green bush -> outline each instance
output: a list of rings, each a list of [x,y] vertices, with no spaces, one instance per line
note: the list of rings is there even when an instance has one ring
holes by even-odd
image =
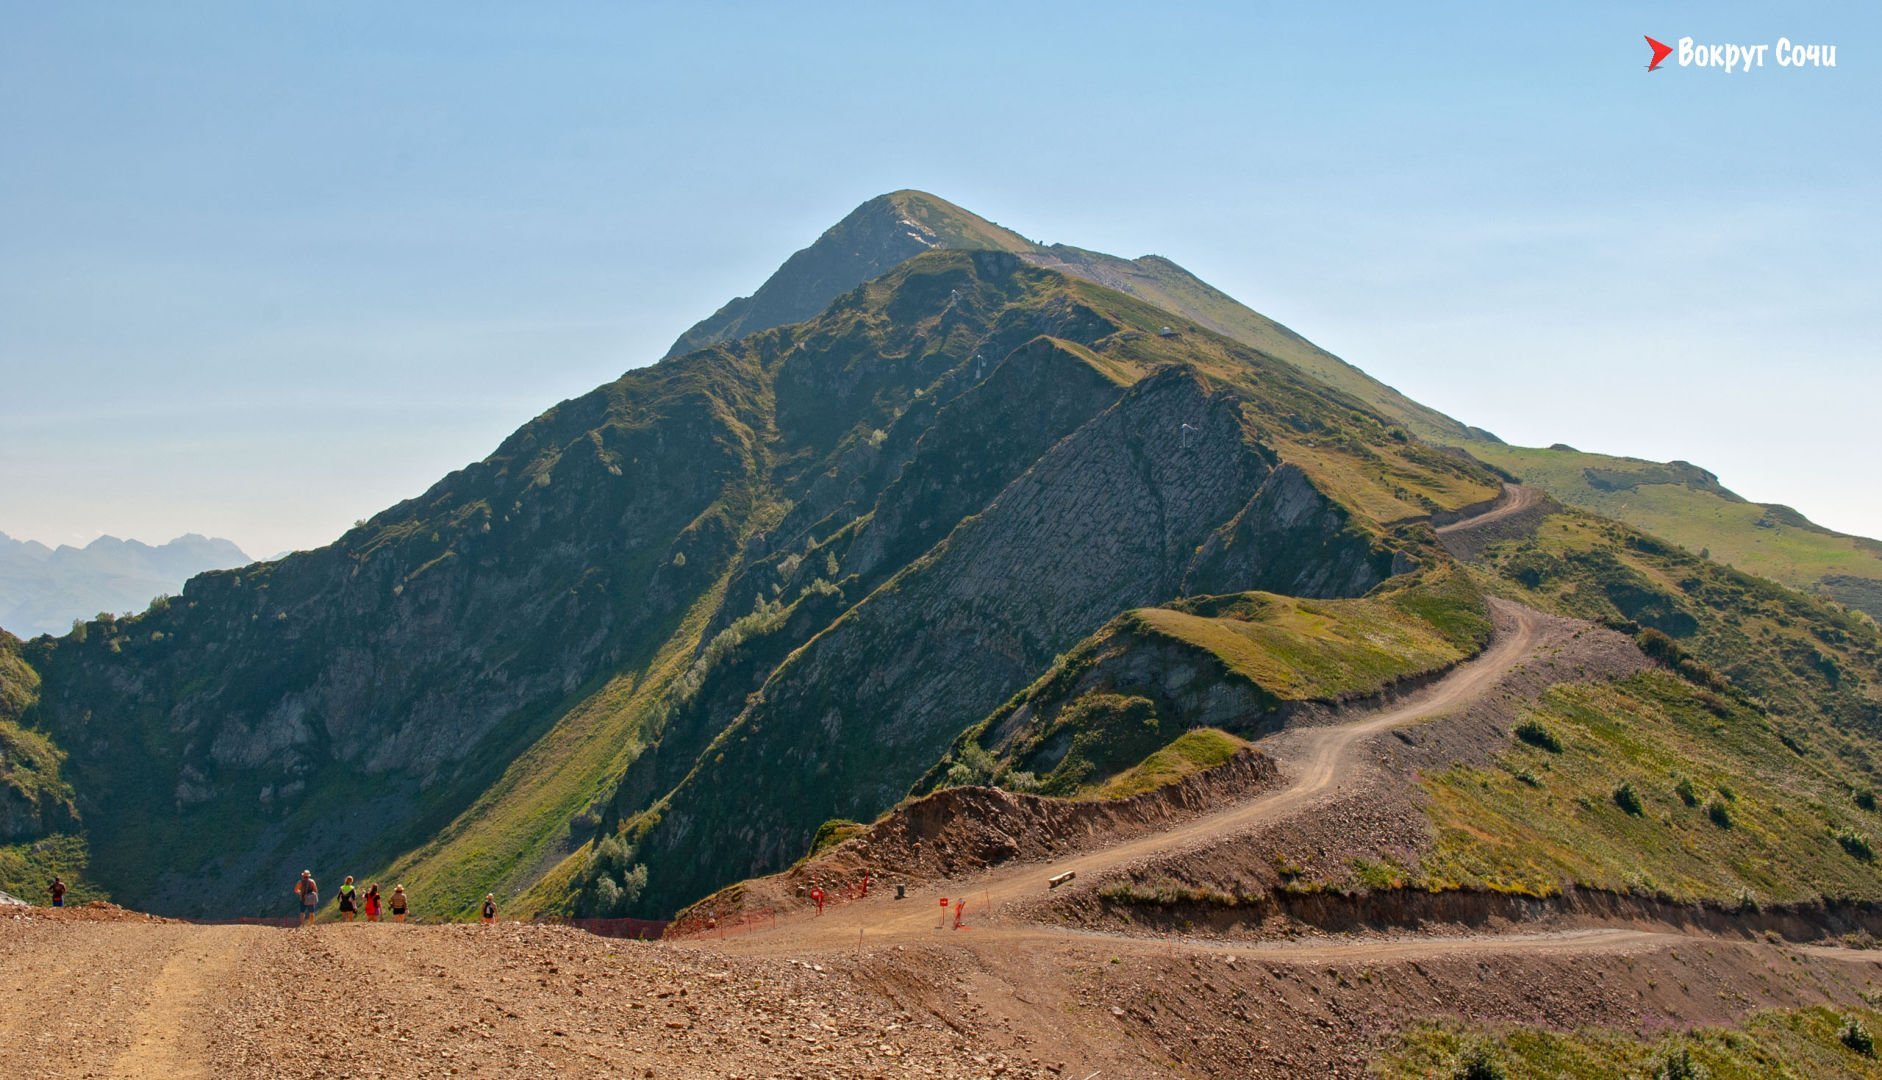
[[[1633,816],[1640,816],[1643,812],[1643,806],[1637,793],[1630,783],[1624,782],[1613,791],[1613,801],[1626,813]]]
[[[1521,740],[1551,753],[1562,753],[1563,745],[1555,733],[1535,718],[1525,720],[1514,728],[1514,735]]]
[[[1705,1080],[1710,1074],[1703,1065],[1693,1059],[1690,1049],[1686,1047],[1680,1047],[1666,1053],[1655,1072],[1655,1080]]]
[[[589,859],[586,875],[587,881],[576,896],[576,914],[604,917],[625,915],[640,897],[647,885],[647,867],[634,862],[635,850],[626,840],[617,835],[607,837],[597,844]]]
[[[1455,1080],[1508,1080],[1508,1073],[1502,1064],[1493,1046],[1486,1042],[1478,1042],[1460,1054],[1457,1066],[1453,1074]]]
[[[947,787],[982,786],[990,784],[999,768],[999,763],[991,752],[972,741],[968,741],[956,751],[954,763],[948,769],[942,785]]]
[[[1877,808],[1876,796],[1873,791],[1866,789],[1856,791],[1853,795],[1853,800],[1858,807],[1866,811],[1874,812]]]
[[[1724,829],[1732,828],[1734,823],[1728,804],[1723,800],[1715,798],[1707,801],[1705,809],[1708,818],[1717,826]]]
[[[1853,857],[1863,862],[1873,862],[1875,857],[1871,842],[1865,834],[1843,827],[1834,829],[1833,835],[1845,851]]]
[[[1838,1039],[1851,1050],[1864,1056],[1874,1057],[1874,1042],[1871,1034],[1860,1020],[1854,1017],[1849,1017],[1838,1032]]]
[[[1675,793],[1684,805],[1690,807],[1697,806],[1699,802],[1697,790],[1690,778],[1680,776],[1675,786]]]

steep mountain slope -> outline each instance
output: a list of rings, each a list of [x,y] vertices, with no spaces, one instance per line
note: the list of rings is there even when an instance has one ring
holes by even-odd
[[[689,365],[646,369],[549,411],[508,439],[494,455],[376,517],[332,546],[272,563],[198,576],[174,599],[132,619],[95,621],[64,640],[28,643],[25,656],[43,677],[31,720],[70,753],[67,770],[87,821],[98,875],[117,894],[166,911],[254,910],[280,897],[280,877],[308,864],[363,866],[420,843],[489,786],[498,773],[604,674],[647,660],[738,547],[738,529],[750,512],[763,381],[730,357],[706,354]]]
[[[80,549],[63,544],[56,548],[14,540],[0,532],[0,625],[21,636],[67,632],[75,619],[88,618],[100,612],[140,612],[155,596],[177,592],[189,577],[205,570],[231,568],[253,561],[230,541],[188,534],[157,546],[103,535]]]
[[[872,199],[780,268],[751,298],[740,298],[680,337],[669,355],[810,316],[841,292],[916,254],[941,247],[1012,251],[1029,262],[1138,297],[1181,318],[1180,324],[1210,330],[1282,360],[1430,442],[1459,447],[1532,483],[1564,503],[1592,510],[1794,587],[1813,590],[1882,618],[1882,547],[1864,538],[1843,536],[1814,525],[1786,507],[1746,503],[1703,471],[1682,462],[1663,464],[1585,453],[1560,446],[1544,450],[1506,446],[1487,431],[1464,424],[1409,398],[1200,280],[1169,260],[1152,255],[1130,260],[1064,245],[1041,246],[928,193],[904,190]]]

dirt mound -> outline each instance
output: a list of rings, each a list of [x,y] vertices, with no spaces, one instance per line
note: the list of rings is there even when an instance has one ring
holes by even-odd
[[[1022,794],[986,787],[946,788],[898,807],[858,835],[778,875],[746,882],[717,893],[682,913],[668,934],[681,934],[751,909],[806,905],[809,889],[821,884],[832,903],[850,898],[868,874],[872,889],[958,877],[1004,863],[1051,859],[1161,829],[1275,786],[1279,779],[1273,760],[1258,751],[1243,750],[1226,763],[1149,792],[1119,800],[1069,800]]]
[[[57,908],[22,905],[7,905],[0,908],[0,920],[11,919],[17,920],[34,919],[67,922],[139,922],[168,923],[176,921],[162,917],[130,910],[105,901],[93,901],[86,904]]]

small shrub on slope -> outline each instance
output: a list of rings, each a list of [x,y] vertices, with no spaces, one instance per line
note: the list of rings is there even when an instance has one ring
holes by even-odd
[[[1531,718],[1517,725],[1514,731],[1516,737],[1525,742],[1552,753],[1562,753],[1563,745],[1557,735],[1539,721]]]
[[[1861,1020],[1852,1017],[1847,1019],[1838,1033],[1838,1039],[1851,1050],[1864,1056],[1874,1057],[1874,1042],[1871,1034]]]
[[[1624,782],[1613,791],[1613,801],[1626,813],[1633,816],[1640,816],[1643,812],[1643,806],[1637,793],[1630,783]]]

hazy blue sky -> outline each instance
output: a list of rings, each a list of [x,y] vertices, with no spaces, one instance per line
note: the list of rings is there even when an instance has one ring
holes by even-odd
[[[1827,525],[1882,536],[1877,420],[1882,414],[1882,25],[1874,6],[1577,4],[1549,16],[1521,4],[1303,15],[1310,5],[886,4],[575,5],[51,4],[0,2],[0,532],[77,543],[103,531],[158,541],[189,529],[230,537],[257,555],[317,544],[472,459],[543,408],[656,358],[684,327],[742,293],[864,198],[902,186],[928,189],[1040,240],[1170,258],[1421,400],[1512,440],[1699,462],[1748,497],[1789,502]],[[1645,34],[1672,40],[1836,43],[1836,70],[1646,71]]]

